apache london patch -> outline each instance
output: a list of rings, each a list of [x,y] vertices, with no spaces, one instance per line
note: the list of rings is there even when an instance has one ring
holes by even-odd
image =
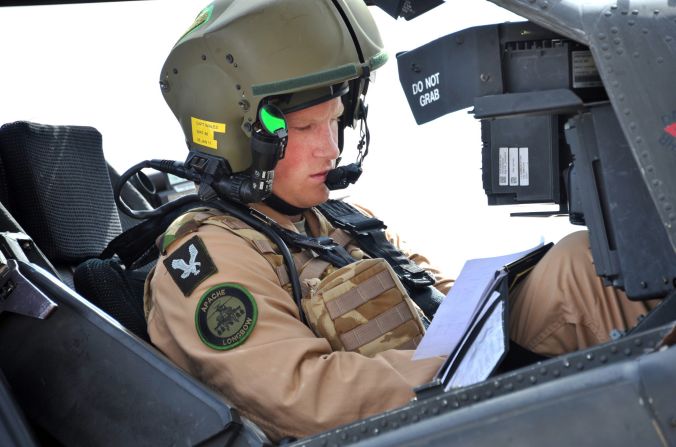
[[[197,286],[217,271],[216,267],[211,259],[203,242],[198,236],[194,236],[164,260],[164,265],[174,281],[186,297],[194,291]]]
[[[258,311],[256,303],[250,292],[245,288],[239,285],[231,283],[223,283],[208,290],[201,298],[196,309],[195,322],[197,331],[202,341],[211,348],[219,350],[228,350],[240,345],[247,339],[252,332],[257,320]]]

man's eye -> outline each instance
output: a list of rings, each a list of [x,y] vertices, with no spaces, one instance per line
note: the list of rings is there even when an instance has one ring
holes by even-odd
[[[312,126],[309,123],[308,125],[298,126],[291,126],[294,130],[301,131],[305,131],[311,129]]]

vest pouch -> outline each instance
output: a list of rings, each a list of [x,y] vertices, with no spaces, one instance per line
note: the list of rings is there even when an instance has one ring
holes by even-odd
[[[424,328],[420,318],[420,311],[409,297],[399,279],[384,259],[364,259],[337,270],[310,287],[309,296],[302,298],[302,306],[310,326],[316,334],[327,339],[335,351],[352,351],[371,357],[380,352],[390,349],[415,349],[424,334]]]

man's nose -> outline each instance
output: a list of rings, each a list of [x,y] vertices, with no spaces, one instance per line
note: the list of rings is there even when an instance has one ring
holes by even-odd
[[[340,152],[338,145],[338,138],[337,131],[330,125],[322,126],[318,140],[315,145],[314,152],[315,157],[325,158],[333,160],[338,159]]]

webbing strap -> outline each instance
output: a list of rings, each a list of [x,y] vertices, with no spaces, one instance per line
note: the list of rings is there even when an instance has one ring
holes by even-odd
[[[416,288],[426,287],[435,284],[435,278],[421,267],[414,263],[392,244],[387,239],[384,231],[386,227],[383,222],[376,218],[366,216],[350,205],[344,202],[335,200],[330,200],[317,207],[333,225],[350,233],[356,239],[358,246],[372,257],[385,259],[392,267],[404,284]]]
[[[362,325],[358,326],[350,331],[340,335],[340,338],[347,351],[353,351],[362,346],[394,329],[407,321],[412,320],[412,315],[406,303],[404,302],[382,313],[375,318]]]
[[[321,259],[328,262],[337,268],[341,268],[356,261],[347,251],[343,246],[334,242],[331,238],[323,236],[317,237],[312,237],[286,229],[264,214],[253,209],[249,209],[252,215],[270,226],[274,231],[282,240],[286,245],[296,248],[313,250],[317,255]]]
[[[382,293],[395,287],[394,280],[388,271],[384,270],[365,281],[361,283],[356,287],[349,290],[333,299],[326,301],[325,306],[332,320],[334,320],[339,317],[382,294]]]

